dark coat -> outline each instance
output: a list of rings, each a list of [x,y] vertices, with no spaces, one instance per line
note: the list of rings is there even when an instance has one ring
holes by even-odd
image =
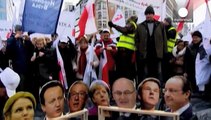
[[[112,115],[112,120],[139,120],[138,114],[135,114],[131,113],[129,117],[124,116],[120,116],[120,113],[118,112],[113,112]]]
[[[6,53],[8,56],[10,60],[11,58],[12,62],[13,70],[19,74],[23,74],[27,72],[28,72],[30,65],[29,66],[31,57],[33,54],[34,46],[32,44],[30,40],[23,40],[23,38],[15,38],[13,34],[7,41]]]
[[[192,108],[191,104],[180,116],[180,120],[198,120],[197,116],[193,114]],[[167,117],[162,117],[162,119],[160,120],[173,120],[173,118]],[[171,109],[167,110],[167,111],[171,111],[169,110]]]
[[[154,47],[149,49],[155,49],[156,58],[158,58],[162,59],[164,55],[167,51],[167,39],[165,31],[165,27],[164,26],[161,22],[157,21],[153,21],[154,25],[153,33],[152,33],[153,35],[151,36],[153,40],[150,41],[154,41]],[[136,46],[138,51],[138,55],[140,59],[146,59],[147,57],[147,53],[150,52],[148,47],[147,49],[147,47],[149,43],[149,37],[148,30],[147,21],[145,21],[139,24],[138,25],[135,37]]]

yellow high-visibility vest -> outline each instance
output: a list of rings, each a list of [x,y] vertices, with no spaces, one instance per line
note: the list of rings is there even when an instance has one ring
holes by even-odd
[[[121,35],[119,40],[117,44],[117,47],[121,47],[129,49],[135,51],[136,50],[135,45],[135,38],[134,40],[135,36],[135,32],[132,34],[122,35],[124,34]],[[137,27],[137,26],[135,22],[131,21],[129,22],[134,25],[136,31]]]
[[[169,38],[167,41],[167,50],[170,54],[171,53],[174,47],[176,42],[176,38],[177,34],[176,34],[175,38]],[[177,30],[173,27],[170,27],[168,30],[168,32],[172,30]]]

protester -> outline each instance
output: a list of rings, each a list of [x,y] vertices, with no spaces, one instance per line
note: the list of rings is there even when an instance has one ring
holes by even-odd
[[[113,84],[112,89],[113,100],[114,99],[118,107],[133,109],[136,109],[137,105],[136,107],[136,92],[135,87],[133,81],[130,80],[126,78],[121,78],[117,79]],[[114,113],[113,115],[112,113],[112,118],[114,119],[131,120],[135,120],[139,117],[138,116],[137,114],[123,113]]]
[[[108,23],[109,27],[113,27],[114,28],[123,34],[120,37],[118,42],[117,43],[117,49],[118,49],[116,57],[116,68],[117,76],[118,78],[123,77],[125,77],[131,80],[135,79],[136,72],[135,65],[135,49],[136,51],[134,36],[135,38],[135,32],[137,28],[136,21],[137,23],[138,17],[136,16],[132,16],[127,20],[125,28],[114,24],[110,21]]]
[[[176,43],[176,36],[177,34],[176,29],[172,24],[172,19],[169,17],[168,17],[164,19],[164,24],[166,32],[167,38],[167,49],[168,53],[170,53],[171,54],[174,47]]]
[[[184,73],[184,57],[186,49],[186,46],[184,41],[180,40],[179,39],[176,45],[173,49],[172,54],[173,55],[169,62],[172,68],[173,69],[169,69],[169,71],[172,73],[170,74],[171,76],[178,75],[183,75]]]
[[[89,109],[89,119],[96,120],[98,120],[98,106],[109,106],[110,104],[110,99],[109,95],[110,93],[110,89],[107,83],[101,80],[95,80],[95,82],[94,80],[90,86],[89,90],[89,94],[91,99],[94,104],[94,106],[93,107]]]
[[[172,57],[172,53],[173,49],[174,48],[177,41],[176,36],[177,38],[177,34],[176,29],[172,24],[172,19],[169,17],[168,17],[164,19],[163,23],[165,27],[167,39],[167,53],[165,55],[164,61],[163,74],[164,82],[172,76],[171,73],[172,75],[171,71],[172,67],[171,69],[171,64],[169,62]]]
[[[7,41],[2,39],[1,38],[0,36],[0,68],[3,69],[4,69],[9,66],[9,60],[7,55],[6,52]]]
[[[205,38],[200,45],[197,53],[195,64],[195,69],[196,85],[198,86],[199,90],[202,94],[202,98],[203,97],[206,99],[210,99],[211,95],[210,97],[210,91],[211,87],[210,89],[211,81],[210,83],[211,77],[211,43],[210,39]]]
[[[95,48],[96,55],[97,55],[99,59],[101,64],[99,66],[99,79],[101,79],[105,81],[108,81],[109,84],[112,85],[115,79],[114,73],[115,71],[115,58],[117,50],[116,45],[110,37],[110,31],[108,29],[104,29],[101,34],[102,34],[101,40],[96,43]],[[103,61],[107,61],[106,62],[106,68],[104,68],[105,66],[103,66]],[[107,56],[104,56],[105,55]],[[105,70],[106,69],[106,72]]]
[[[20,84],[17,90],[20,91],[20,90],[31,91],[32,85],[30,81],[31,74],[30,61],[31,57],[33,54],[34,47],[31,42],[30,40],[26,40],[23,38],[23,34],[22,27],[23,26],[17,25],[15,27],[15,33],[11,35],[11,36],[7,41],[7,43],[6,52],[9,58],[12,62],[12,67],[14,71],[18,73],[21,79]]]
[[[143,80],[139,85],[137,89],[138,91],[138,97],[140,101],[141,107],[140,109],[145,110],[156,110],[159,103],[160,93],[161,89],[160,82],[158,79],[154,78],[147,78]],[[159,120],[159,117],[158,116],[146,115],[141,115],[140,118],[140,120]]]
[[[185,74],[184,75],[188,77],[186,78],[190,81],[192,90],[193,90],[194,96],[198,91],[198,87],[196,85],[195,70],[195,62],[198,50],[203,38],[201,33],[202,32],[196,31],[192,33],[192,41],[190,45],[188,45],[185,53],[184,60],[184,66],[185,66],[184,70]]]
[[[87,85],[84,83],[82,82],[84,81],[76,81],[70,86],[68,94],[68,99],[69,113],[76,112],[84,109],[85,106],[88,99],[88,93],[89,89]]]
[[[77,57],[77,71],[76,75],[77,79],[82,80],[84,76],[85,71],[87,64],[91,64],[91,67],[92,65],[94,72],[95,70],[95,69],[99,64],[99,60],[94,51],[91,51],[91,46],[89,46],[88,41],[88,39],[84,36],[80,38],[79,41],[79,45]],[[89,58],[91,53],[93,52],[93,56],[92,59],[93,57],[92,61],[90,61],[88,60],[92,58]],[[88,63],[89,62],[91,63]]]
[[[47,82],[45,85],[42,86],[42,87],[39,94],[42,111],[45,113],[45,116],[44,120],[48,120],[54,118],[59,117],[63,115],[64,107],[64,91],[63,87],[61,83],[55,80]]]
[[[165,111],[171,112],[175,112],[179,113],[180,117],[180,120],[190,120],[194,117],[197,117],[193,115],[192,106],[190,103],[191,91],[190,84],[188,80],[183,76],[173,76],[166,82],[164,92],[163,90],[164,94],[165,101],[166,105],[171,109],[169,109]]]
[[[71,39],[66,36],[62,36],[64,37],[59,38],[58,49],[60,55],[61,55],[63,62],[64,71],[66,76],[65,76],[67,81],[68,87],[72,85],[72,83],[74,83],[76,79],[76,72],[77,68],[76,63],[77,51],[74,45],[71,40]],[[58,54],[57,52],[57,56],[58,58]]]
[[[167,44],[166,39],[165,29],[164,25],[160,22],[155,20],[154,17],[155,12],[152,6],[148,6],[145,11],[146,20],[138,25],[138,27],[136,33],[136,38],[137,56],[136,54],[137,60],[137,65],[139,81],[140,82],[147,77],[153,77],[158,78],[161,82],[162,80],[162,64],[161,64],[164,57],[164,55],[167,51],[166,44]]]
[[[50,47],[50,45],[52,49],[53,47],[53,49],[57,47],[56,46],[58,42],[57,37],[58,39],[58,33],[52,33],[51,36],[51,42],[47,44],[49,45],[46,46]]]
[[[3,112],[5,119],[6,120],[34,120],[34,117],[36,105],[36,101],[34,97],[31,93],[27,92],[17,92],[17,93],[9,98],[6,103],[4,107]]]

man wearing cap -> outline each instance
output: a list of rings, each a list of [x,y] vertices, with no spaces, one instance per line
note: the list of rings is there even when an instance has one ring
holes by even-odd
[[[152,77],[159,78],[159,80],[162,80],[162,73],[161,62],[164,56],[164,52],[165,54],[167,52],[166,43],[167,45],[166,38],[165,28],[164,25],[160,22],[155,20],[154,17],[155,12],[152,6],[148,6],[145,11],[146,20],[138,25],[135,38],[136,42],[137,52],[136,58],[137,56],[137,64],[139,81],[141,81],[145,78],[148,77]]]
[[[158,79],[151,77],[144,79],[138,86],[137,93],[138,91],[137,95],[138,93],[138,98],[140,101],[141,108],[139,109],[146,110],[156,110],[156,106],[158,105],[159,101],[161,88],[160,87],[160,81]],[[140,120],[158,120],[159,116],[145,115],[141,115],[140,118]]]
[[[34,47],[31,42],[30,40],[25,40],[23,39],[23,35],[22,26],[18,25],[16,25],[15,28],[15,33],[11,35],[11,36],[7,41],[6,53],[11,61],[12,61],[12,66],[14,71],[18,73],[21,79],[20,84],[18,88],[18,92],[19,90],[30,91],[29,89],[33,88],[33,87],[30,82],[31,73],[30,72],[30,59],[33,54]]]
[[[114,24],[110,21],[108,23],[109,27],[113,27],[117,30],[123,34],[120,37],[118,42],[117,43],[117,49],[118,49],[116,57],[116,68],[117,76],[118,78],[123,77],[125,77],[131,80],[133,80],[134,79],[136,74],[135,63],[135,59],[134,57],[136,48],[135,46],[135,42],[134,38],[135,36],[135,32],[137,28],[136,21],[137,23],[138,17],[136,16],[132,16],[127,20],[125,28]]]
[[[164,19],[163,24],[164,22],[167,38],[167,54],[165,56],[164,69],[165,67],[164,71],[165,69],[164,74],[164,79],[167,80],[170,76],[171,78],[170,74],[171,74],[170,72],[172,68],[169,66],[171,66],[169,62],[172,57],[172,52],[176,42],[176,38],[177,34],[175,27],[172,24],[172,19],[169,17],[168,17]]]
[[[166,17],[168,18],[165,18],[163,24],[164,22],[167,38],[167,49],[168,53],[171,53],[173,49],[173,48],[175,45],[176,41],[176,37],[177,33],[175,28],[172,24],[172,19],[170,17]]]
[[[107,59],[107,68],[106,72],[103,73],[102,70],[103,72],[103,67],[104,66],[100,65],[99,70],[99,79],[101,79],[105,81],[109,82],[110,86],[113,83],[114,79],[115,60],[114,59],[115,56],[117,51],[116,45],[110,37],[110,31],[108,29],[104,29],[101,34],[102,34],[101,40],[96,43],[95,48],[96,55],[97,55],[100,61],[103,61],[103,59],[105,59],[104,55],[106,55]],[[101,63],[103,62],[99,62]]]
[[[199,92],[198,91],[198,87],[196,85],[195,70],[196,70],[195,66],[195,62],[197,54],[198,50],[199,52],[200,45],[202,42],[202,36],[201,32],[197,31],[194,31],[192,34],[192,40],[191,44],[187,46],[184,58],[184,66],[185,66],[184,68],[185,76],[187,76],[187,79],[191,81],[191,86],[193,93]]]
[[[72,83],[75,82],[76,78],[76,67],[77,69],[76,62],[77,51],[76,49],[70,38],[66,36],[63,36],[59,38],[58,48],[57,57],[59,53],[60,54],[62,58],[63,62],[63,66],[60,67],[64,67],[64,71],[66,75],[66,77],[65,75],[67,81],[68,87],[71,86]]]
[[[62,85],[59,81],[53,80],[48,82],[42,86],[39,94],[41,106],[43,112],[45,112],[45,116],[44,120],[49,120],[53,118],[59,117],[63,115],[64,107],[64,90]]]

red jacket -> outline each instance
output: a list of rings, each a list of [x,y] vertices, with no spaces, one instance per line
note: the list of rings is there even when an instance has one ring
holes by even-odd
[[[101,48],[105,48],[103,49],[106,50],[106,54],[107,58],[108,69],[109,71],[113,71],[115,67],[115,60],[114,58],[116,54],[117,50],[116,44],[112,41],[112,39],[107,40],[109,41],[104,41],[101,39],[100,41],[96,43],[95,48],[96,55],[99,57],[99,61],[101,57],[99,56],[102,55],[103,51],[102,53]],[[110,50],[106,49],[109,47],[113,48]]]

